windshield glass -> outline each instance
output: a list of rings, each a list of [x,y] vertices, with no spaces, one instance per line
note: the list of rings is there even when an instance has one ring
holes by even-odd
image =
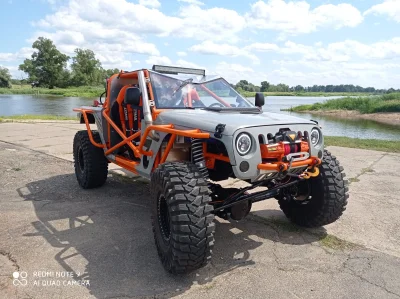
[[[150,77],[152,84],[155,101],[157,108],[168,109],[188,108],[187,107],[196,108],[215,107],[238,108],[255,107],[253,105],[239,94],[230,86],[228,82],[221,78],[203,82],[199,82],[194,78],[180,79],[153,72],[150,72]]]

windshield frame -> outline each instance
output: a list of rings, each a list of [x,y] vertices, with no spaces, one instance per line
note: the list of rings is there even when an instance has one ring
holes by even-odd
[[[172,106],[163,106],[159,104],[159,101],[157,91],[153,82],[153,76],[155,75],[164,77],[172,80],[176,80],[177,86],[174,92],[178,92],[183,89],[188,88],[199,86],[199,88],[207,93],[207,95],[213,98],[224,107],[220,108],[228,108],[233,110],[236,108],[244,109],[248,108],[252,109],[257,107],[239,93],[223,78],[219,76],[217,77],[213,76],[213,78],[207,80],[206,76],[172,76],[157,72],[153,71],[149,71],[150,75],[150,80],[155,107],[158,109],[201,109],[208,108],[208,106],[202,107],[194,107],[190,104],[189,106],[180,106],[176,105],[179,101],[183,100],[178,98],[176,102],[174,102]],[[233,107],[221,97],[216,94],[211,90],[204,85],[212,83],[217,81],[222,82],[229,90],[235,94],[236,98],[238,98],[245,103],[246,107]],[[190,80],[192,82],[187,82]]]

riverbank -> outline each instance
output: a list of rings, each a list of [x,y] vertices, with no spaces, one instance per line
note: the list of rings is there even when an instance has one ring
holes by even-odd
[[[320,103],[316,103],[309,105],[301,105],[287,109],[282,109],[282,110],[294,112],[315,114],[347,119],[362,119],[371,120],[385,124],[400,125],[400,93],[392,93],[378,96],[362,97],[346,97],[337,99],[333,99]]]
[[[373,113],[363,114],[357,111],[351,110],[328,110],[326,111],[322,110],[316,111],[309,110],[311,111],[306,110],[304,111],[295,111],[301,113],[309,113],[314,115],[329,116],[342,119],[360,119],[371,120],[379,123],[393,125],[400,126],[400,112],[389,112]]]
[[[377,96],[361,97],[346,97],[337,99],[333,99],[320,103],[316,103],[309,105],[301,105],[287,109],[281,109],[283,110],[297,112],[325,111],[335,111],[339,110],[348,111],[348,110],[361,112],[359,113],[363,114],[367,114],[385,112],[400,112],[400,93],[391,93]]]
[[[73,120],[77,121],[79,119],[76,117],[65,116],[55,115],[16,115],[12,116],[0,116],[0,122],[26,122],[33,121],[37,122],[50,121],[73,121]]]
[[[266,96],[287,96],[308,97],[324,97],[341,96],[350,97],[354,96],[358,97],[363,96],[369,96],[373,94],[369,93],[365,93],[361,92],[357,93],[351,92],[264,92],[262,93]],[[257,92],[253,92],[242,91],[241,96],[254,98],[256,93]]]
[[[400,153],[400,141],[379,140],[375,139],[365,139],[353,138],[333,136],[324,136],[325,146],[336,146],[350,148],[364,149],[380,151],[387,152],[396,153]]]
[[[97,87],[89,86],[76,87],[66,88],[56,88],[52,89],[44,88],[32,88],[28,86],[13,86],[13,88],[0,88],[0,94],[21,95],[40,95],[51,96],[74,97],[87,97],[89,98],[98,97],[106,90],[101,86]]]
[[[31,95],[46,95],[53,96],[76,97],[97,97],[104,92],[104,87],[102,86],[95,87],[91,86],[74,87],[64,88],[56,88],[52,89],[44,88],[32,88],[28,85],[17,86],[19,85],[13,85],[12,88],[0,88],[0,94]],[[329,93],[319,92],[262,92],[266,96],[289,96],[312,97],[320,97],[343,96],[365,96],[372,95],[369,93],[359,93],[333,92]],[[242,91],[241,94],[242,96],[247,97],[254,98],[256,93],[252,92]]]

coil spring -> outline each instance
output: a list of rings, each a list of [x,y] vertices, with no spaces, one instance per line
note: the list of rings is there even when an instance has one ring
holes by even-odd
[[[209,176],[208,170],[206,167],[205,158],[204,160],[203,151],[203,140],[199,139],[192,139],[191,142],[191,153],[192,163],[194,163],[198,168],[200,172],[206,180],[207,178],[208,180]]]

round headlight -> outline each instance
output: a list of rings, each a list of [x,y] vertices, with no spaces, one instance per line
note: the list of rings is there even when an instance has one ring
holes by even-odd
[[[310,139],[313,146],[314,144],[314,146],[318,144],[320,139],[320,131],[317,129],[315,128],[311,130]]]
[[[252,143],[251,138],[248,134],[244,133],[243,133],[239,135],[236,140],[236,148],[240,155],[245,155],[250,151]]]

